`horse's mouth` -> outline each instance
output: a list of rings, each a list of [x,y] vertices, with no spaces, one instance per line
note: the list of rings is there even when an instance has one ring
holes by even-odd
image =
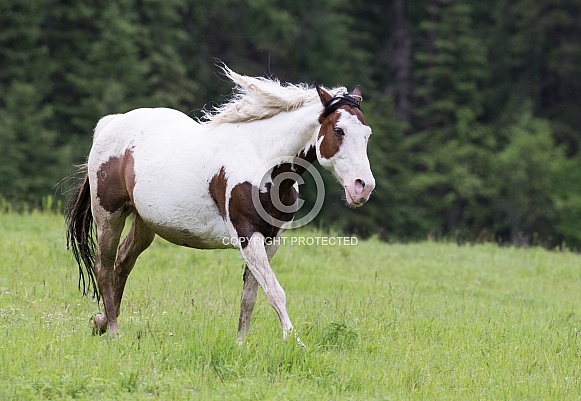
[[[353,197],[347,188],[347,187],[344,188],[345,196],[346,200],[349,206],[356,208],[357,208],[363,205],[367,200],[368,199],[362,198],[357,198]]]

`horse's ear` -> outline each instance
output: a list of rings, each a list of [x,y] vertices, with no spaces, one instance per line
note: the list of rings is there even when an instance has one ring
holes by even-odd
[[[334,97],[321,87],[319,85],[317,82],[314,82],[315,87],[322,103],[325,107],[330,101]]]
[[[354,98],[355,98],[358,104],[360,104],[361,103],[363,99],[361,90],[359,85],[358,85],[354,87],[350,95]]]

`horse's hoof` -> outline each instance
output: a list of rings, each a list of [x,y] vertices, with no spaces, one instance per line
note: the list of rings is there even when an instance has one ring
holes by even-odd
[[[306,350],[307,348],[305,344],[297,337],[296,336],[297,345],[299,345],[302,349]]]
[[[104,315],[100,314],[99,314],[90,318],[90,320],[92,324],[92,334],[95,335],[101,335],[107,332],[107,321]]]
[[[284,340],[286,340],[292,335],[294,338],[297,344],[298,345],[304,349],[306,349],[307,348],[305,344],[302,342],[298,336],[298,332],[293,328],[289,329],[291,330],[283,331],[283,336]]]

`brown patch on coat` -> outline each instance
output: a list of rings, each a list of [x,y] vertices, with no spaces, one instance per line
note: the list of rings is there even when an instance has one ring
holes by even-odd
[[[237,232],[242,248],[247,246],[252,235],[257,232],[261,233],[265,238],[274,238],[280,230],[280,228],[264,220],[258,213],[253,203],[252,194],[253,190],[257,191],[258,189],[248,182],[243,182],[235,186],[232,190],[230,196],[229,209],[229,214],[230,220]],[[266,192],[259,192],[259,198],[263,209],[271,216],[276,219],[283,221],[290,221],[294,216],[295,212],[282,212],[275,207],[271,199],[271,184],[268,182]],[[279,198],[282,204],[289,206],[295,204],[298,196],[297,192],[292,186],[287,192],[279,191]]]
[[[306,169],[303,165],[299,164],[293,160],[293,162],[282,163],[274,168],[271,173],[271,180],[274,182],[278,175],[285,173],[293,173],[302,176],[306,170]],[[307,149],[301,150],[295,157],[295,159],[301,159],[311,164],[316,160],[316,148],[312,145]],[[281,199],[286,199],[287,196],[291,196],[287,192],[294,189],[293,187],[296,181],[290,178],[281,181],[278,188]],[[294,175],[290,175],[291,178]]]
[[[345,110],[351,114],[356,116],[357,118],[363,125],[368,126],[360,109],[356,108],[352,108],[346,107],[343,109]]]
[[[125,181],[128,193],[130,200],[130,202],[133,206],[134,202],[134,198],[133,195],[136,182],[135,171],[135,162],[132,149],[126,150],[124,171],[125,175]]]
[[[230,220],[237,232],[242,248],[247,246],[252,235],[257,232],[261,233],[265,238],[274,238],[281,229],[264,220],[258,213],[253,203],[252,190],[259,191],[248,182],[238,183],[232,190],[228,209]],[[265,184],[266,192],[259,192],[259,199],[264,210],[275,219],[287,222],[294,218],[295,212],[284,212],[277,209],[271,200],[272,183]],[[296,204],[299,195],[294,187],[296,181],[289,178],[283,180],[279,183],[278,196],[280,203],[286,206],[291,206]],[[283,163],[273,168],[271,175],[272,181],[280,174],[287,172],[293,172],[301,176],[305,171],[305,167],[292,163]],[[296,157],[312,163],[317,159],[315,146],[310,146],[306,151],[302,150]]]
[[[324,158],[329,159],[333,157],[339,150],[341,146],[343,141],[343,137],[335,134],[334,130],[338,121],[340,115],[337,113],[333,113],[323,120],[318,135],[318,139],[322,138],[322,141],[319,147],[321,156]]]
[[[301,166],[296,166],[291,163],[283,163],[272,169],[271,176],[272,183],[281,174],[287,173],[299,174],[296,170],[297,167],[302,168]],[[294,185],[296,181],[290,178],[286,178],[282,177],[284,178],[278,184],[279,197],[283,197],[287,192],[292,190]],[[266,184],[268,192],[270,192],[272,188],[270,183]],[[292,174],[290,175],[292,178]]]
[[[306,151],[306,153],[304,149],[296,156],[312,164],[316,159],[317,155],[316,154],[316,150],[315,146],[311,145]]]
[[[335,134],[334,130],[339,120],[340,114],[335,111],[324,118],[322,114],[319,119],[321,126],[318,136],[319,140],[322,136],[323,139],[320,145],[320,152],[322,157],[328,159],[332,158],[339,150],[343,141],[343,137]],[[344,105],[336,109],[339,110],[344,110],[350,114],[355,116],[362,124],[368,126],[361,111],[357,108]]]
[[[262,231],[258,228],[266,223],[258,214],[255,209],[252,200],[252,185],[248,182],[243,182],[234,186],[230,194],[229,208],[229,218],[237,233],[240,240],[240,244],[243,249],[248,245],[250,239],[255,232]]]
[[[289,175],[289,178],[284,179],[278,183],[279,198],[282,204],[286,206],[291,206],[298,196],[294,187],[296,180],[292,179],[294,174],[302,176],[306,170],[304,166],[294,161],[297,159],[301,159],[311,164],[316,160],[316,149],[312,144],[307,150],[303,149],[295,157],[292,163],[289,162],[280,164],[274,168],[271,173],[271,180],[274,182],[278,175],[285,173],[294,173]],[[272,189],[268,186],[272,184],[267,184],[268,192]]]
[[[225,168],[222,166],[218,173],[215,174],[210,181],[209,186],[209,193],[212,198],[216,204],[223,219],[226,217],[226,196],[227,182],[225,174]]]
[[[101,164],[97,172],[97,195],[101,207],[112,214],[133,205],[133,190],[135,186],[135,177],[133,153],[132,149],[127,149],[123,156],[113,157]]]

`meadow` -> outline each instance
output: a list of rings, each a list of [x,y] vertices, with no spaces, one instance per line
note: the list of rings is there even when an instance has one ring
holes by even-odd
[[[289,314],[307,349],[283,340],[278,318],[260,292],[249,338],[241,348],[235,343],[242,281],[242,261],[237,251],[200,251],[177,247],[159,239],[140,258],[129,280],[119,322],[123,335],[113,338],[91,335],[89,318],[98,312],[97,303],[78,292],[78,270],[66,248],[62,215],[33,213],[21,215],[0,213],[0,400],[84,399],[129,400],[485,400],[581,400],[581,254],[532,248],[519,249],[488,244],[459,246],[451,243],[386,244],[376,240],[360,241],[355,245],[310,245],[306,242],[283,245],[272,262],[278,278],[286,291]],[[287,238],[324,236],[318,231],[290,232]]]

